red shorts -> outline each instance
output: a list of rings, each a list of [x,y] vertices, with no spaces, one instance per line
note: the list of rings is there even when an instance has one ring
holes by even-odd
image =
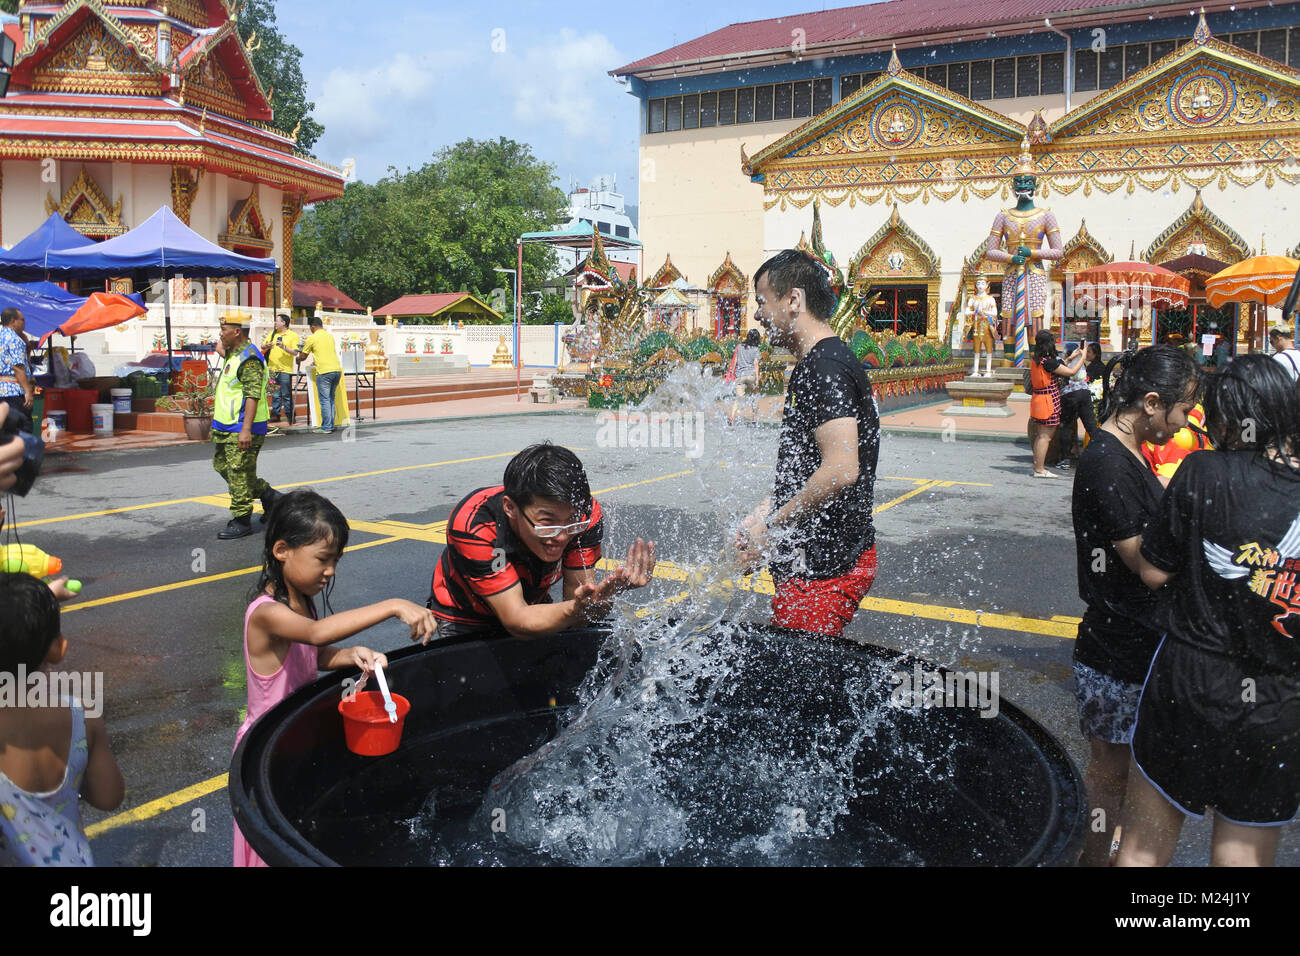
[[[877,570],[876,549],[875,545],[863,552],[854,568],[843,576],[820,579],[790,578],[778,583],[772,601],[773,623],[779,626],[833,636],[838,636],[854,615],[860,603],[872,586]]]

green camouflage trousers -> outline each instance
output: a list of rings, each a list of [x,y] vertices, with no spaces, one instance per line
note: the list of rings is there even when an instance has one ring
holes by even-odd
[[[263,479],[258,477],[256,472],[257,458],[266,436],[253,435],[251,448],[245,452],[238,447],[238,434],[226,435],[213,431],[214,453],[213,465],[215,470],[227,483],[231,500],[230,509],[232,516],[238,518],[251,515],[253,499],[261,497],[271,486]]]

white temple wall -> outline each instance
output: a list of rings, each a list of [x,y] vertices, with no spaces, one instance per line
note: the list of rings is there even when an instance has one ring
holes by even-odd
[[[46,190],[55,191],[57,185],[41,182],[41,166],[37,161],[7,160],[2,163],[3,181],[3,190],[0,194],[0,220],[3,224],[3,246],[9,249],[41,224],[48,216],[44,208]],[[53,164],[57,174],[58,164]]]

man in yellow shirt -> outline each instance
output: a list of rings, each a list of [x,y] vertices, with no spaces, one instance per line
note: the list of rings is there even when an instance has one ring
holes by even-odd
[[[296,354],[300,344],[300,337],[290,329],[290,316],[282,313],[276,316],[274,329],[268,336],[262,348],[267,360],[272,390],[270,423],[280,423],[282,411],[284,420],[293,424],[292,378]]]
[[[320,317],[313,316],[307,321],[311,332],[297,353],[299,363],[306,360],[310,356],[314,358],[316,373],[316,383],[321,413],[321,427],[312,431],[317,433],[330,434],[334,429],[334,411],[335,391],[342,373],[342,367],[332,335],[324,330]]]

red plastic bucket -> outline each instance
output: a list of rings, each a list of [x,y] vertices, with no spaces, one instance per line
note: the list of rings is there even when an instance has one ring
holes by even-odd
[[[92,405],[98,402],[100,392],[90,389],[69,389],[64,391],[67,408],[67,429],[72,432],[91,432],[93,427]]]
[[[66,411],[67,407],[66,398],[66,390],[62,389],[49,388],[43,390],[44,404],[44,409],[46,416],[52,411]]]
[[[399,745],[405,718],[411,709],[410,701],[398,694],[391,695],[396,707],[397,723],[390,722],[384,703],[382,694],[376,691],[363,691],[341,701],[338,706],[339,713],[343,716],[346,746],[354,753],[367,756],[378,756],[392,753]]]

